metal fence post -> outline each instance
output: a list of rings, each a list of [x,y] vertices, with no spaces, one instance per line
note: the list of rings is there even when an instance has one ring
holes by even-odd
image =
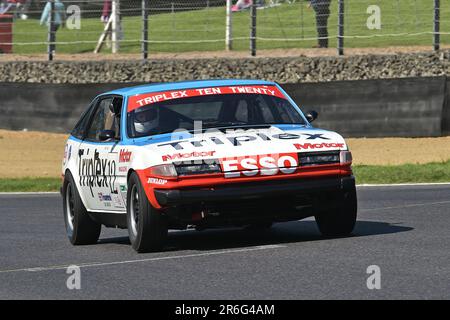
[[[142,57],[145,61],[148,57],[148,10],[149,8],[148,3],[149,5],[148,0],[142,0],[142,18],[143,22],[142,37]]]
[[[257,25],[257,6],[256,1],[252,1],[251,10],[250,9],[251,17],[251,23],[250,42],[250,46],[251,56],[256,56],[256,35],[257,29],[256,31]]]
[[[118,42],[118,18],[119,20],[118,13],[118,0],[112,0],[112,7],[111,11],[112,17],[112,29],[111,33],[112,47],[112,53],[115,54],[118,52],[119,45]]]
[[[338,5],[338,32],[337,43],[338,55],[344,55],[344,0],[339,0]]]
[[[440,0],[435,0],[434,3],[434,50],[436,51],[440,49]]]
[[[53,60],[54,56],[56,36],[55,29],[55,23],[54,19],[55,11],[55,4],[53,0],[51,0],[50,3],[50,12],[48,30],[48,60],[51,61]]]
[[[232,49],[232,0],[227,0],[226,5],[226,49],[227,51],[231,51]]]
[[[300,4],[300,8],[301,24],[301,38],[304,39],[304,6],[302,2]]]

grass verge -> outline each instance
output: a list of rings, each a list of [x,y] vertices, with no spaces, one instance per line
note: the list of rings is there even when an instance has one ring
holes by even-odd
[[[375,166],[357,165],[353,167],[355,176],[357,180],[357,184],[382,184],[405,183],[429,183],[450,182],[450,161],[445,162],[422,164],[409,164],[393,166]],[[0,179],[0,192],[36,192],[59,191],[61,184],[60,178],[21,178],[19,179]]]
[[[427,183],[450,182],[450,161],[445,162],[441,162],[422,164],[407,164],[395,166],[370,166],[362,165],[354,166],[354,173],[357,180],[357,184],[381,184],[404,183]]]
[[[58,191],[61,186],[61,178],[19,178],[17,179],[0,179],[0,192],[51,192]]]

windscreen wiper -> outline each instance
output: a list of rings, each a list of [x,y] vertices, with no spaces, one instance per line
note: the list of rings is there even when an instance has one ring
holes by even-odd
[[[181,133],[185,132],[192,133],[197,133],[201,132],[202,133],[210,129],[224,130],[229,129],[240,129],[265,128],[269,128],[277,124],[243,124],[233,123],[229,124],[223,123],[217,126],[215,125],[204,126],[200,129],[202,130],[196,129],[183,129],[182,131],[178,131],[177,133]],[[174,133],[175,129],[173,130],[169,130],[156,133],[149,137],[149,139],[153,139],[153,136],[158,135],[160,135],[170,133]],[[305,124],[295,123],[286,125],[297,125],[306,126]]]
[[[207,130],[212,129],[216,129],[220,130],[229,129],[250,128],[269,128],[272,126],[269,124],[239,124],[235,124],[233,125],[208,126],[204,126],[200,129],[202,130],[196,129],[183,129],[182,131],[178,131],[177,133],[181,133],[185,132],[192,133],[204,132]],[[181,128],[177,128],[177,129],[158,132],[149,137],[151,140],[153,136],[158,135],[166,134],[170,133],[174,133],[174,131],[179,129]]]
[[[208,129],[231,129],[250,128],[269,128],[273,125],[269,124],[251,124],[233,123],[229,123],[231,124],[226,123],[222,123],[217,125],[211,126],[205,126],[203,129],[203,130]]]

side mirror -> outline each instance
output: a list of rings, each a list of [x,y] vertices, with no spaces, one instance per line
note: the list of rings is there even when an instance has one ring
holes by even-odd
[[[306,119],[311,123],[312,122],[316,119],[317,119],[318,115],[318,112],[314,111],[315,110],[312,110],[308,111],[305,115]]]
[[[115,131],[113,130],[104,130],[100,132],[99,137],[100,141],[105,141],[110,140],[115,138]]]

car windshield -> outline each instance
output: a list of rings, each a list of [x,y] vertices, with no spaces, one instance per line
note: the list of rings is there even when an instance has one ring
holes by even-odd
[[[130,137],[141,137],[173,132],[182,129],[190,131],[198,129],[200,120],[202,129],[220,128],[239,128],[262,127],[274,124],[306,124],[304,119],[293,105],[286,98],[281,98],[282,94],[274,95],[255,93],[238,93],[234,94],[216,94],[179,98],[163,99],[163,101],[156,102],[143,99],[140,105],[131,110],[129,105],[128,120],[128,133]]]

